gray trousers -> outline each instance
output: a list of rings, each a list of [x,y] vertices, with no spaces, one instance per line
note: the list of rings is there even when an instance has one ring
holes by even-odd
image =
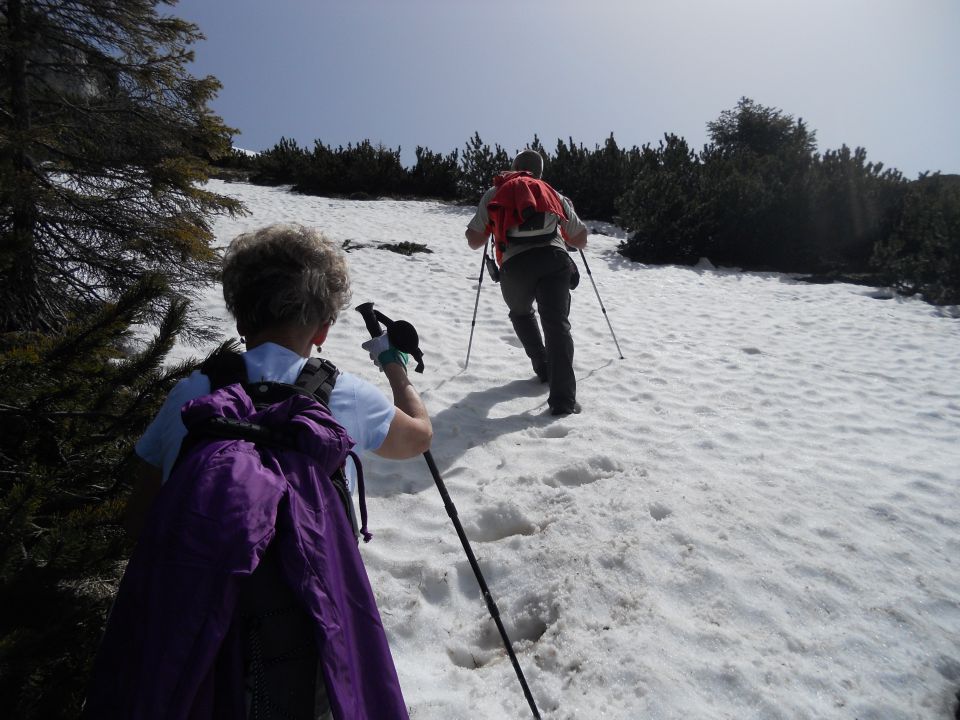
[[[535,371],[540,375],[545,366],[550,388],[548,403],[552,409],[570,409],[576,398],[576,382],[573,369],[574,346],[568,317],[570,308],[570,279],[576,268],[565,250],[550,246],[534,248],[520,253],[507,260],[501,269],[500,287],[515,331]],[[540,322],[539,326],[534,310],[534,302]]]

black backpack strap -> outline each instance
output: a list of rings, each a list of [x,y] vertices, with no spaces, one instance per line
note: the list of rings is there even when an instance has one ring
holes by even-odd
[[[329,406],[329,398],[340,373],[334,364],[323,358],[309,358],[300,373],[294,385],[318,398],[325,406]]]
[[[247,383],[248,379],[245,363],[241,354],[232,350],[223,350],[212,355],[205,360],[200,367],[200,372],[209,378],[211,386],[211,391],[219,389],[235,383]]]
[[[544,212],[538,212],[534,206],[527,206],[521,212],[522,223],[517,228],[522,231],[543,229],[545,225],[546,217]]]
[[[249,384],[245,362],[241,353],[230,350],[224,350],[211,355],[200,365],[200,372],[209,378],[212,391],[236,383]],[[300,373],[294,385],[301,392],[314,396],[326,406],[329,404],[329,398],[340,373],[336,366],[328,360],[321,358],[309,358]],[[285,398],[281,396],[261,399],[274,402]],[[282,385],[279,383],[269,383],[269,385]],[[283,391],[289,396],[289,390]]]

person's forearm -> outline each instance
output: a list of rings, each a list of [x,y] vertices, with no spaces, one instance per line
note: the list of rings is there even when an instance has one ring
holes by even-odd
[[[389,382],[393,395],[393,399],[395,406],[413,418],[430,424],[430,420],[425,406],[419,394],[410,381],[404,366],[399,363],[387,363],[384,368],[384,372]]]
[[[486,244],[488,237],[487,233],[482,233],[469,228],[465,232],[465,236],[471,249],[478,249],[482,247]]]
[[[582,228],[577,234],[569,235],[565,232],[563,233],[565,242],[569,245],[577,249],[582,249],[587,245],[588,232],[586,228]]]
[[[429,450],[433,434],[431,422],[425,406],[416,390],[410,382],[403,365],[391,361],[382,368],[391,386],[396,412],[384,441],[374,452],[382,457],[393,459],[404,459],[413,457]]]

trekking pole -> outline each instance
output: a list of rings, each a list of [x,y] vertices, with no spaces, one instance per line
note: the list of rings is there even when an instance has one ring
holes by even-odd
[[[487,251],[488,243],[485,242],[484,249],[484,253],[478,278],[478,286],[473,315],[467,353],[464,368],[465,371],[468,366],[477,314],[484,270],[487,265],[488,258]]]
[[[500,613],[487,585],[458,516],[456,508],[446,488],[431,452],[427,450],[423,455],[443,501],[446,511],[452,522],[474,573],[488,610],[496,625],[522,688],[525,697],[536,720],[541,720],[537,706],[522,671],[508,635],[500,617]],[[367,328],[373,338],[381,333],[380,320],[384,320],[390,334],[392,321],[373,309],[373,303],[368,301],[355,309],[362,314]],[[410,343],[412,338],[417,346],[416,332],[408,322],[404,324],[409,327],[403,339],[405,343]],[[409,351],[408,349],[394,345],[400,350]],[[397,325],[405,321],[398,321],[392,325]]]
[[[540,715],[534,699],[522,671],[508,635],[500,617],[499,611],[481,572],[479,565],[473,553],[469,541],[459,520],[456,508],[444,484],[430,451],[423,453],[426,461],[445,506],[446,511],[452,522],[475,575],[489,612],[496,625],[522,688],[523,692],[535,719],[540,720]]]
[[[605,318],[618,351],[619,359],[625,359],[623,355],[605,308],[594,280],[585,256],[582,249],[578,249],[587,273],[590,278],[592,284],[603,314]]]

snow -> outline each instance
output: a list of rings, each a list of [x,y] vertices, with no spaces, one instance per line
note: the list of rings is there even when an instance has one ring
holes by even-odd
[[[252,214],[215,223],[217,243],[271,222],[290,221],[319,227],[339,243],[349,241],[354,305],[370,300],[390,318],[410,320],[419,331],[427,369],[413,378],[434,420],[433,453],[544,718],[671,719],[951,718],[960,681],[960,324],[949,312],[878,289],[846,284],[813,285],[776,273],[746,273],[714,268],[707,260],[692,268],[629,263],[614,251],[623,234],[595,222],[585,257],[625,359],[621,359],[586,272],[571,304],[580,415],[558,418],[548,415],[545,395],[515,338],[496,285],[484,273],[469,365],[464,369],[482,255],[468,249],[462,233],[473,209],[430,202],[356,201],[300,196],[285,189],[211,182],[212,189],[242,199]],[[421,458],[400,462],[365,458],[373,543],[361,547],[413,719],[424,720],[524,718],[530,711],[426,463]],[[344,312],[324,347],[324,356],[390,391],[360,345],[367,337],[359,312]],[[402,256],[376,247],[403,241],[426,244],[433,253]],[[206,302],[229,336],[235,334],[216,288]],[[177,346],[176,357],[208,350]]]

